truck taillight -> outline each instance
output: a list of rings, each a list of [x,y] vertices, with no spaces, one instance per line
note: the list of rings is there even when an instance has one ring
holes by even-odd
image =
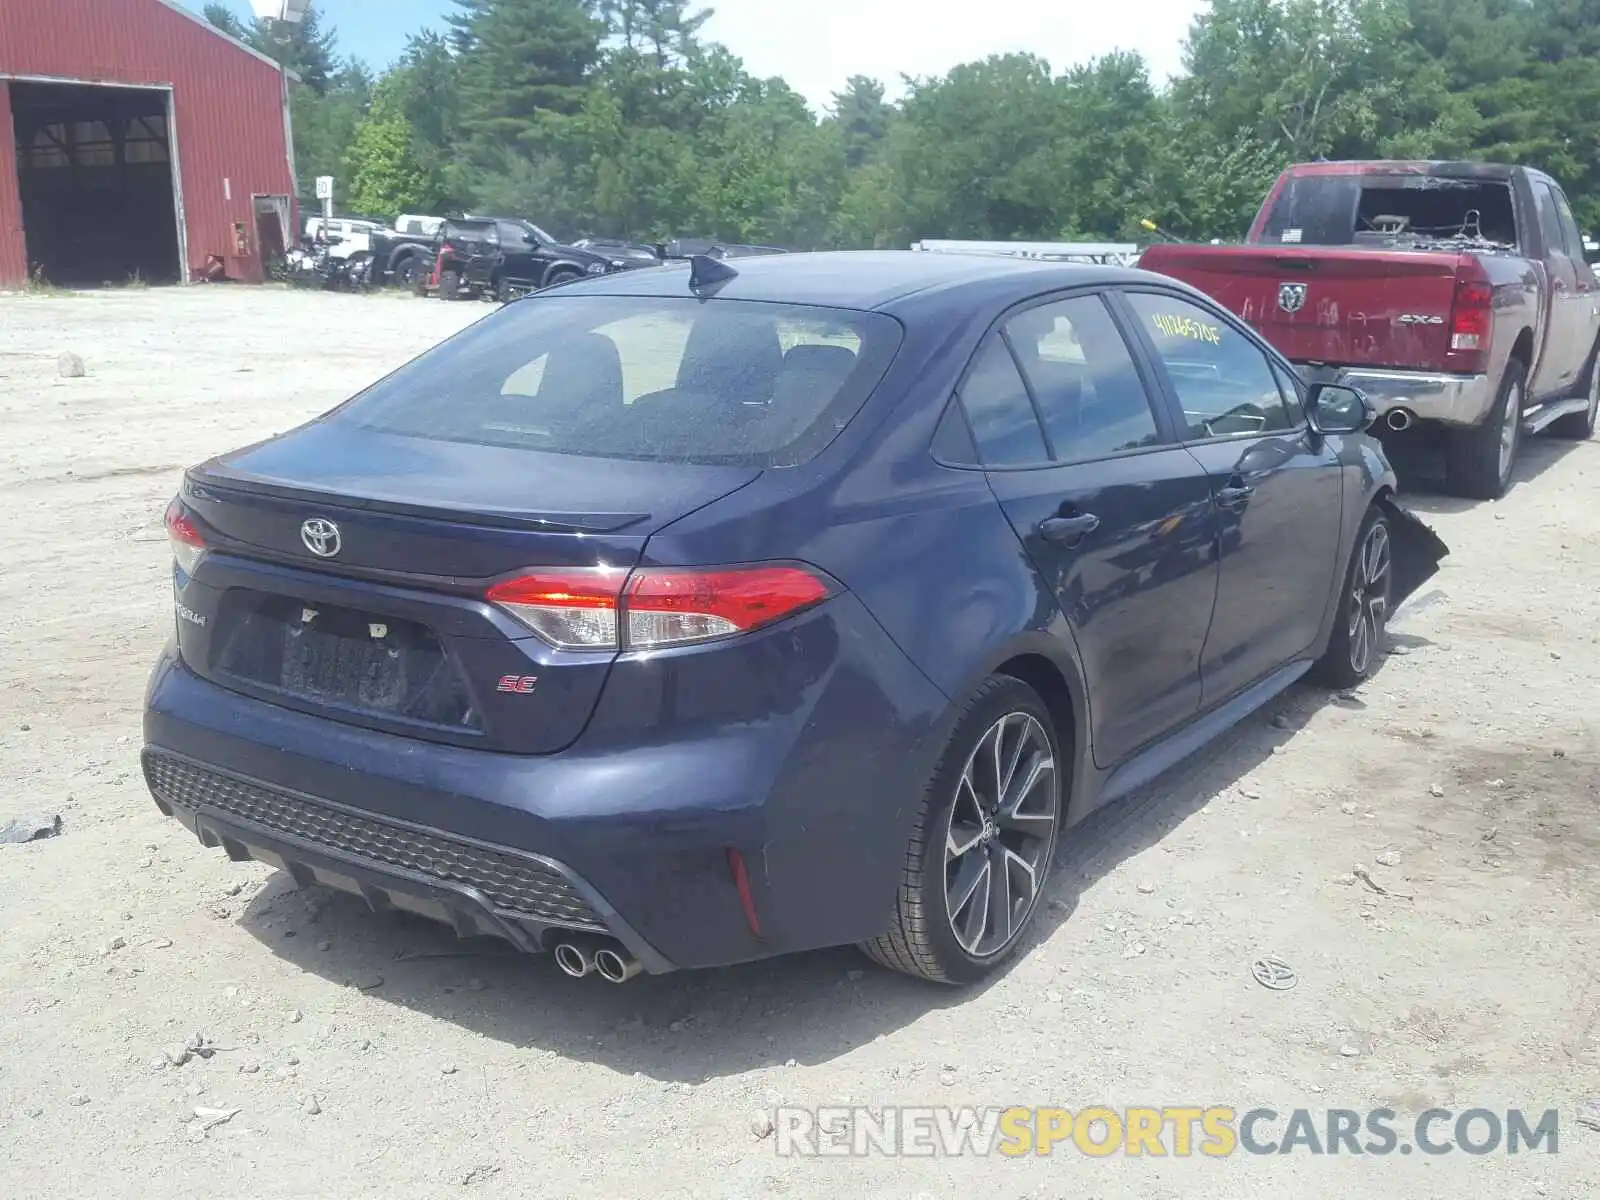
[[[1451,365],[1462,371],[1476,373],[1486,369],[1492,335],[1492,314],[1493,288],[1480,267],[1470,274],[1464,263],[1456,283],[1449,329],[1448,357]]]
[[[834,594],[833,585],[812,570],[796,564],[762,564],[721,568],[639,568],[630,574],[614,568],[543,569],[493,585],[485,598],[508,612],[542,639],[556,648],[580,650],[650,649],[707,642],[750,632],[807,609]]]
[[[195,522],[184,511],[179,501],[175,497],[166,511],[165,520],[173,555],[179,569],[187,576],[193,574],[207,550],[206,543]]]

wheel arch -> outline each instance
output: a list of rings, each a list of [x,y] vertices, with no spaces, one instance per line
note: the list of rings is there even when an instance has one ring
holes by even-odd
[[[1057,739],[1068,762],[1067,824],[1071,824],[1093,806],[1097,776],[1089,750],[1092,744],[1092,709],[1083,673],[1072,648],[1053,632],[1029,631],[996,646],[984,659],[981,668],[971,673],[956,693],[957,700],[946,725],[934,740],[941,753],[952,732],[963,702],[994,676],[1011,677],[1029,686],[1038,694],[1051,715]]]
[[[586,269],[583,265],[564,259],[557,259],[549,264],[546,268],[543,276],[543,286],[548,287],[572,279],[582,279],[586,273]]]
[[[1533,332],[1530,327],[1524,326],[1519,332],[1513,342],[1512,347],[1507,359],[1508,363],[1513,360],[1520,361],[1526,369],[1532,367],[1534,339]]]

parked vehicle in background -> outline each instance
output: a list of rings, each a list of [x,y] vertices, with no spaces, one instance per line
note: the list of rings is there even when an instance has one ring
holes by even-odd
[[[401,216],[394,226],[373,234],[370,239],[370,281],[377,286],[397,286],[413,291],[420,291],[431,274],[435,260],[438,235],[445,223],[444,218],[413,216]]]
[[[687,259],[697,255],[704,255],[716,259],[734,259],[784,254],[789,253],[786,249],[772,246],[743,244],[704,238],[680,238],[665,244],[665,257],[675,259]]]
[[[326,263],[330,263],[342,277],[339,281],[341,285],[360,288],[370,281],[374,240],[382,236],[385,227],[379,222],[355,217],[337,217],[329,221],[320,216],[310,216],[304,222],[305,236],[312,244],[309,251]]]
[[[576,248],[588,250],[613,260],[623,259],[630,265],[643,267],[660,265],[664,259],[664,248],[619,239],[601,238],[583,238],[572,243]]]
[[[394,232],[408,236],[436,237],[446,218],[431,216],[405,214],[396,219],[393,226]]]
[[[1277,181],[1241,246],[1152,245],[1141,258],[1141,266],[1195,285],[1224,303],[1290,358],[1309,381],[1339,381],[1359,388],[1379,407],[1387,437],[1435,432],[1444,438],[1448,488],[1459,495],[1494,500],[1508,488],[1522,436],[1541,431],[1579,440],[1592,436],[1600,406],[1600,287],[1566,196],[1551,177],[1526,167],[1460,162],[1334,162],[1292,166]]]
[[[313,423],[191,469],[170,509],[175,628],[146,694],[144,770],[157,804],[209,844],[402,909],[548,953],[572,976],[630,977],[859,942],[881,964],[931,980],[965,984],[995,972],[1023,947],[1065,828],[1163,772],[1307,674],[1344,689],[1375,669],[1389,611],[1435,572],[1447,548],[1402,507],[1361,394],[1334,384],[1304,385],[1287,361],[1223,309],[1183,284],[1128,269],[903,252],[780,256],[586,279],[500,309]]]
[[[577,279],[632,269],[644,264],[564,244],[528,220],[506,217],[470,217],[446,220],[438,234],[431,285],[444,300],[490,297],[505,302],[534,291],[565,284]]]

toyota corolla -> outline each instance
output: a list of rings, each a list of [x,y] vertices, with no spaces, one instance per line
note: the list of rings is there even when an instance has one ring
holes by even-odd
[[[996,971],[1025,944],[1061,839],[1089,812],[1137,788],[1307,674],[1347,689],[1374,670],[1391,609],[1434,573],[1447,549],[1399,504],[1362,395],[1330,384],[1310,387],[1255,333],[1193,289],[1142,271],[917,252],[713,261],[586,281],[508,305],[306,426],[191,469],[169,510],[176,630],[149,683],[143,764],[156,803],[213,847],[401,909],[554,956],[564,971],[614,980],[853,943],[887,966],[950,984]]]

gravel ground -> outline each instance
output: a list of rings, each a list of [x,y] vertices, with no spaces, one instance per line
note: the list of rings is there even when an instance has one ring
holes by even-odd
[[[944,1196],[975,1185],[998,1198],[1460,1197],[1591,1197],[1600,1193],[1600,1134],[1575,1121],[1580,1103],[1600,1090],[1596,826],[1600,789],[1600,446],[1533,442],[1514,493],[1492,506],[1413,497],[1455,551],[1435,585],[1396,625],[1392,657],[1357,697],[1297,689],[1187,766],[1076,832],[1065,849],[1034,948],[1000,981],[959,994],[873,970],[851,950],[617,986],[565,979],[550,962],[472,952],[425,923],[373,915],[345,897],[299,892],[264,867],[232,864],[156,813],[137,770],[141,689],[172,621],[161,513],[185,464],[301,422],[481,314],[480,306],[198,288],[0,300],[0,774],[0,823],[27,812],[62,816],[59,837],[0,849],[0,1149],[10,1197],[422,1197],[459,1194],[558,1197]],[[891,1159],[782,1157],[754,1114],[773,1105],[1225,1105],[1248,1108],[1561,1109],[1560,1154],[1381,1158],[1310,1156]],[[1262,954],[1281,955],[1300,976],[1293,991],[1267,991],[1248,970]],[[60,377],[60,352],[82,355],[85,377]]]

